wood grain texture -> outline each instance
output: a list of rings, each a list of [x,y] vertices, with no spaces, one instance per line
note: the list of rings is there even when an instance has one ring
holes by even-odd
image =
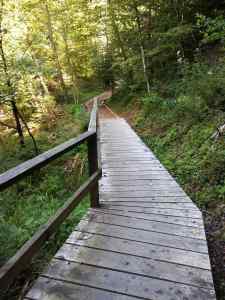
[[[179,185],[123,119],[100,119],[100,140],[103,176],[99,184],[100,198],[100,208],[90,209],[59,250],[50,264],[28,294],[27,299],[43,300],[57,299],[124,300],[137,299],[160,300],[216,300],[207,245],[201,212]]]

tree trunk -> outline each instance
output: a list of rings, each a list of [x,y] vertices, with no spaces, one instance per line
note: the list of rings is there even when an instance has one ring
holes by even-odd
[[[16,125],[16,129],[19,136],[20,142],[21,145],[24,146],[24,137],[22,128],[19,117],[17,108],[14,97],[14,93],[10,77],[8,71],[7,61],[6,58],[3,46],[3,35],[2,24],[3,14],[4,2],[5,1],[1,0],[0,23],[0,55],[2,60],[4,73],[5,74],[6,84],[9,90],[9,91],[12,95],[12,99],[10,102],[12,108],[12,112],[15,120]]]
[[[46,95],[49,95],[49,91],[47,86],[41,73],[42,72],[37,72],[38,77],[40,78],[40,82],[43,89]],[[31,56],[37,68],[39,68],[39,65],[36,58],[33,54],[30,53]]]
[[[147,73],[146,60],[144,48],[144,42],[143,44],[142,34],[140,18],[138,8],[135,6],[134,8],[136,16],[137,27],[138,29],[138,33],[140,48],[142,63],[144,76],[146,83],[146,85],[147,93],[150,94],[150,85],[148,75]]]
[[[74,101],[77,105],[78,104],[79,96],[79,90],[78,86],[76,73],[75,70],[75,66],[71,59],[70,49],[69,48],[67,36],[67,31],[65,27],[63,27],[62,36],[64,41],[65,49],[66,58],[69,69],[69,70],[71,77],[72,81],[73,89],[72,88]]]
[[[66,92],[66,86],[64,81],[63,74],[59,58],[58,52],[57,45],[54,38],[53,28],[52,24],[52,20],[49,8],[47,1],[45,3],[45,8],[47,16],[47,23],[48,35],[50,42],[53,54],[53,57],[56,63],[56,66],[58,74],[62,89],[63,90]]]
[[[142,62],[143,66],[143,70],[145,78],[147,90],[148,94],[150,94],[150,85],[147,72],[146,67],[146,62],[144,49],[142,45],[140,46],[141,52]]]

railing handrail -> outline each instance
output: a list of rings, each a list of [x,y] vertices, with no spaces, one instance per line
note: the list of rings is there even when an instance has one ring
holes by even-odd
[[[98,103],[97,99],[95,100],[94,100],[92,109],[90,119],[88,130],[89,131],[94,130],[96,133],[97,127],[97,115],[98,107]]]
[[[98,134],[97,113],[98,105],[96,100],[93,106],[88,131],[82,134],[77,137],[66,142],[37,156],[36,157],[21,164],[16,167],[11,169],[0,175],[0,191],[8,187],[22,178],[33,172],[34,170],[39,169],[58,157],[84,142],[88,141],[88,151],[89,169],[90,177],[74,194],[55,214],[46,224],[41,226],[33,236],[18,250],[16,254],[3,265],[0,270],[0,290],[8,287],[10,284],[23,269],[25,269],[27,264],[40,249],[42,245],[57,229],[88,192],[90,192],[91,199],[91,207],[99,207],[99,201],[98,180],[102,177],[102,172],[99,165],[98,152]]]
[[[81,144],[87,140],[93,135],[95,134],[95,131],[87,131],[75,138],[73,138],[47,151],[37,156],[18,165],[1,174],[0,175],[0,191],[8,187],[14,183],[25,177],[31,173],[35,170],[39,169],[45,166],[55,159],[59,157],[67,152],[71,150],[75,147]]]
[[[39,169],[47,165],[52,161],[69,151],[73,149],[74,147],[78,146],[87,140],[96,133],[97,129],[97,114],[98,104],[96,99],[93,104],[93,108],[91,112],[90,120],[88,128],[88,131],[81,134],[77,137],[71,139],[45,152],[10,169],[0,175],[0,191],[1,191],[10,186],[14,183],[25,177],[31,173],[35,170]]]

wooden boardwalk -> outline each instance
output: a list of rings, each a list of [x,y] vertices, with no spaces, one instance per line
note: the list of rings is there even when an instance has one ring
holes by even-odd
[[[49,266],[37,280],[25,299],[40,300],[87,300],[132,300],[137,299],[160,300],[205,300],[216,299],[213,283],[207,246],[201,212],[198,209],[166,170],[130,127],[123,118],[100,119],[100,139],[103,176],[100,182],[100,192],[101,208],[90,210],[54,257]]]

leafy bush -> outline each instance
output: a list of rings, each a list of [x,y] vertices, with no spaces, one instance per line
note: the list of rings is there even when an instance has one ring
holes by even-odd
[[[198,105],[203,112],[207,109],[215,108],[219,109],[224,110],[225,106],[225,65],[217,66],[213,67],[201,62],[197,62],[192,64],[186,63],[183,65],[182,74],[182,78],[179,83],[177,87],[177,95],[187,95],[189,100],[191,98],[194,105]]]
[[[70,111],[76,121],[79,121],[80,124],[82,129],[85,129],[85,127],[88,121],[89,116],[87,112],[85,110],[84,106],[80,104],[74,104],[70,106]]]
[[[201,14],[197,14],[197,28],[199,29],[203,36],[202,43],[204,44],[213,43],[218,41],[221,40],[224,42],[225,36],[225,18],[221,15],[217,17],[211,18],[212,17],[207,17]]]
[[[165,99],[160,96],[157,92],[151,92],[151,94],[149,95],[147,95],[141,98],[141,100],[143,104],[144,110],[146,114],[150,113],[153,110],[157,109],[161,109],[166,108],[164,109],[173,108],[176,102],[175,100],[171,99]]]

